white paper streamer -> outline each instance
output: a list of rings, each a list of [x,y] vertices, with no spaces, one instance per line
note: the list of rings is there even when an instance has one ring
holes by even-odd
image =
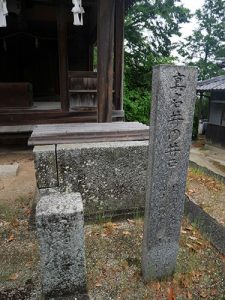
[[[0,0],[0,27],[5,27],[7,26],[6,21],[6,17],[8,14],[7,6],[6,4],[6,0]]]
[[[76,26],[83,26],[83,15],[85,12],[83,7],[82,6],[82,0],[72,0],[72,2],[74,6],[72,9],[73,14],[74,16],[74,20],[73,24]]]

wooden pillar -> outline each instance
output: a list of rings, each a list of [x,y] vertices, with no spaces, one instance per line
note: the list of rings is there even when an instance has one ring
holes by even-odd
[[[202,112],[203,100],[203,92],[200,92],[200,96],[199,101],[200,105],[198,106],[200,106],[199,113],[199,120],[202,119],[203,115],[202,117],[203,111]]]
[[[63,0],[59,0],[57,1],[58,5],[57,18],[58,40],[58,46],[59,68],[59,81],[60,93],[61,109],[64,111],[69,111],[69,105],[68,84],[68,59],[67,38],[67,23],[66,12],[65,1]]]
[[[124,61],[124,29],[125,7],[125,0],[116,0],[115,17],[115,46],[114,50],[115,72],[115,80],[114,84],[115,90],[114,101],[116,110],[122,110],[123,108],[123,83]]]
[[[98,0],[98,17],[97,40],[98,58],[97,79],[98,113],[98,122],[112,122],[112,115],[113,81],[113,63],[114,41],[114,31],[115,9],[115,0]]]

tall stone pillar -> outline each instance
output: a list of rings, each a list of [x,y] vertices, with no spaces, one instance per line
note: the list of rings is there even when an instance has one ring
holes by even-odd
[[[142,258],[142,270],[145,281],[158,278],[159,279],[172,275],[175,269],[179,245],[180,229],[184,206],[186,180],[189,157],[189,150],[191,142],[193,118],[195,105],[197,76],[197,69],[193,67],[161,65],[154,68],[153,73],[153,88],[151,116],[149,153],[147,179],[146,206],[145,213],[143,251]]]

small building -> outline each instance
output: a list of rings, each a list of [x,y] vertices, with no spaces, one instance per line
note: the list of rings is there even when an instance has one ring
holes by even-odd
[[[198,82],[197,90],[202,98],[206,92],[210,96],[209,101],[209,118],[206,133],[206,138],[207,142],[225,147],[225,76],[219,76],[210,79]]]
[[[124,116],[123,107],[123,90],[122,86],[123,72],[124,24],[125,11],[134,1],[130,0],[5,0],[0,0],[0,125],[25,125],[53,123],[86,122],[108,122],[122,120]],[[7,8],[7,12],[4,12],[4,4]],[[4,13],[7,14],[4,25]]]

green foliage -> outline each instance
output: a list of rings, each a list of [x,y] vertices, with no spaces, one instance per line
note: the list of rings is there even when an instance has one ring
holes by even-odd
[[[151,91],[152,75],[152,69],[154,65],[163,64],[172,64],[173,62],[173,58],[169,57],[167,57],[157,56],[150,52],[144,56],[136,60],[133,54],[126,52],[125,55],[125,81],[126,85],[129,89],[130,90],[134,90],[132,89],[138,90],[143,89],[149,92]]]
[[[137,121],[148,125],[149,124],[150,112],[150,101],[151,99],[150,92],[146,91],[143,89],[129,90],[129,89],[125,87],[124,107],[125,111],[125,117],[126,121]]]
[[[179,52],[181,56],[186,58],[190,64],[195,65],[199,67],[200,74],[199,78],[202,80],[215,76],[222,74],[222,70],[216,65],[216,58],[219,57],[224,56],[225,52],[224,41],[225,43],[225,0],[205,0],[205,1],[201,9],[197,10],[195,14],[198,24],[198,28],[194,31],[192,35],[186,38],[185,42],[182,43]]]
[[[126,44],[128,51],[139,58],[147,53],[151,52],[156,55],[169,56],[172,46],[170,39],[174,34],[180,36],[179,28],[181,24],[187,22],[189,17],[189,10],[180,5],[180,0],[141,0],[136,2],[134,6],[129,11],[126,20],[126,25],[125,36],[127,43]]]
[[[149,123],[152,73],[152,66],[160,64],[169,64],[173,63],[173,58],[169,57],[172,46],[170,39],[171,35],[180,35],[179,29],[181,24],[188,21],[189,15],[189,11],[180,5],[180,0],[141,0],[136,2],[134,6],[129,10],[126,18],[125,27],[125,90],[124,101],[125,115],[126,121],[138,121],[147,124]]]

